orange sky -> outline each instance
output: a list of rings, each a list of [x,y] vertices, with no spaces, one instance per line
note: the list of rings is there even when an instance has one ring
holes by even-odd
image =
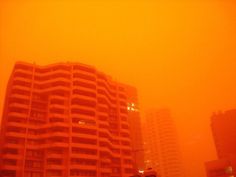
[[[0,5],[0,107],[2,109],[5,87],[14,62],[18,60],[22,60],[39,64],[45,64],[62,61],[76,61],[93,65],[99,69],[111,75],[117,80],[131,84],[138,88],[142,111],[149,107],[169,107],[172,111],[177,124],[185,167],[186,177],[204,177],[203,161],[215,159],[215,152],[209,126],[209,116],[214,111],[236,108],[236,85],[235,81],[236,75],[236,55],[235,51],[236,37],[236,3],[228,0],[124,0],[15,0],[1,0]]]

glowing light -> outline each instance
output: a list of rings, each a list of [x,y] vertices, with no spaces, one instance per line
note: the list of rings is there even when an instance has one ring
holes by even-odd
[[[78,124],[85,125],[85,122],[83,121],[78,121]]]
[[[139,170],[139,173],[143,174],[144,172],[144,170]]]

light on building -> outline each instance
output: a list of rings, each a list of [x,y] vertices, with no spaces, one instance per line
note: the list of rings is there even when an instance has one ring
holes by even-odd
[[[85,122],[81,120],[77,122],[79,123],[77,124],[85,125]]]
[[[139,173],[143,174],[144,172],[144,170],[139,170]]]

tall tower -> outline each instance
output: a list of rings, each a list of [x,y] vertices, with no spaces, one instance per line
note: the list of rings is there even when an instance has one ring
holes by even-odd
[[[134,171],[143,170],[144,168],[144,153],[143,142],[141,124],[141,120],[140,113],[139,109],[138,96],[136,88],[128,85],[124,85],[125,91],[127,95],[127,103],[128,117],[128,121],[130,125],[131,142],[133,159],[134,159]]]
[[[71,177],[75,176],[106,177],[130,177],[133,173],[133,162],[127,106],[127,95],[122,84],[115,82],[108,76],[98,71],[93,67],[77,63],[62,63],[45,66],[40,66],[33,64],[18,62],[14,68],[8,84],[4,108],[1,128],[0,157],[0,169],[2,177]]]
[[[145,163],[147,168],[153,168],[159,173],[161,177],[182,177],[183,173],[182,168],[180,157],[180,153],[178,145],[177,134],[176,129],[169,111],[168,109],[152,109],[147,111],[144,131],[145,147],[144,145],[145,153]]]

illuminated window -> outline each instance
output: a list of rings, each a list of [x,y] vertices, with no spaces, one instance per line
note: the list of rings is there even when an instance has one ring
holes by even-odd
[[[138,109],[136,105],[134,104],[136,103],[128,103],[127,106],[127,110],[133,112],[138,112]]]

